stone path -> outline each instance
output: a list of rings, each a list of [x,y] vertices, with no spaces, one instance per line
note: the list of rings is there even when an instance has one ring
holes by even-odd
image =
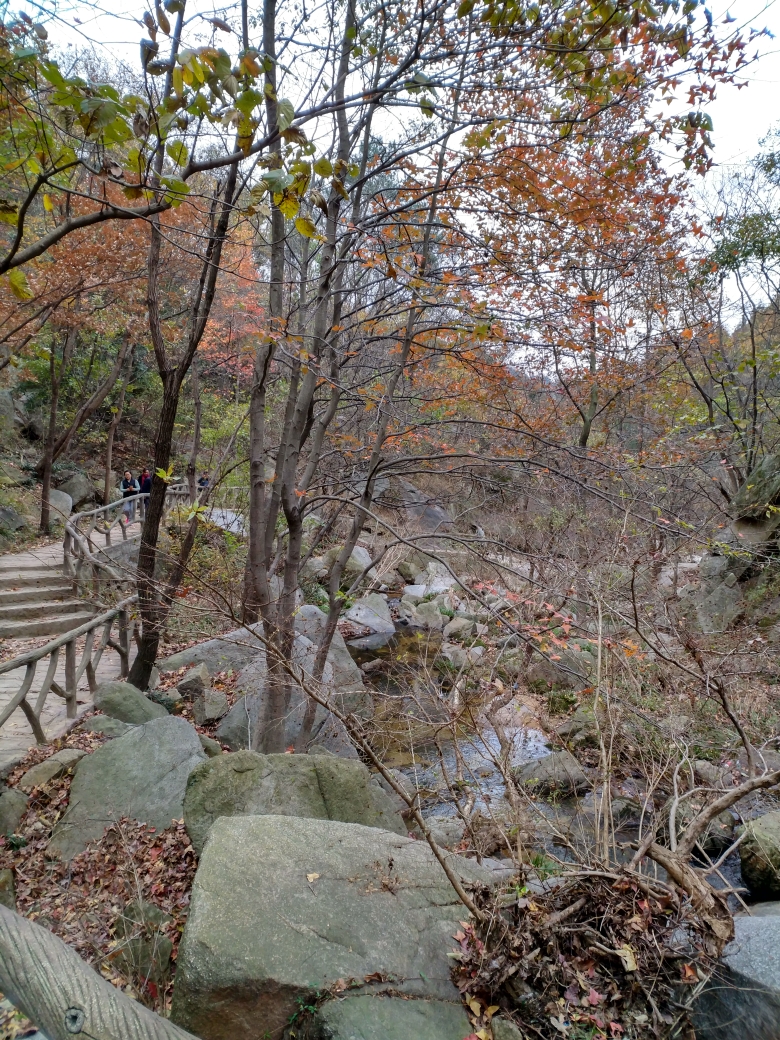
[[[96,613],[97,607],[92,603],[76,600],[62,572],[62,544],[56,543],[33,548],[25,553],[0,556],[0,625],[5,614],[6,629],[13,635],[0,640],[0,651],[4,659],[12,658],[44,645],[63,633],[77,628]],[[0,729],[0,774],[19,761],[36,742],[30,726],[21,710],[17,709]],[[47,738],[52,740],[64,734],[74,723],[67,718],[65,701],[50,691],[40,720]],[[0,712],[20,688],[25,672],[24,666],[0,676]],[[119,655],[108,647],[103,654],[96,672],[98,682],[116,678],[120,669]],[[88,710],[92,701],[85,673],[78,686],[78,715]],[[39,663],[28,701],[34,703],[46,672],[47,659]],[[61,651],[54,680],[65,687],[65,654]],[[44,631],[34,635],[36,622],[57,620],[55,625],[43,626]],[[77,642],[77,664],[84,644],[82,639]]]

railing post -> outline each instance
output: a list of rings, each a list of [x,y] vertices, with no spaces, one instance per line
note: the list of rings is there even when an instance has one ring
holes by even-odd
[[[129,673],[130,635],[128,624],[128,616],[126,610],[121,610],[118,615],[119,640],[118,640],[120,659],[120,674],[122,678],[126,678]]]
[[[76,667],[76,646],[75,639],[74,639],[65,644],[65,678],[66,712],[68,718],[75,718],[77,713]]]

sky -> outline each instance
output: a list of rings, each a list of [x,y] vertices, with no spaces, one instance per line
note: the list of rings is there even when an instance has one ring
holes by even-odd
[[[728,4],[713,4],[713,15],[718,22],[727,14],[736,19],[733,29],[739,25],[755,28],[766,28],[775,35],[756,41],[747,53],[752,54],[758,52],[759,58],[744,74],[743,79],[748,81],[748,85],[739,90],[736,86],[720,85],[715,100],[706,107],[713,121],[714,160],[717,165],[725,166],[744,162],[759,151],[759,142],[773,125],[780,126],[780,0],[766,3],[761,0],[734,0]]]

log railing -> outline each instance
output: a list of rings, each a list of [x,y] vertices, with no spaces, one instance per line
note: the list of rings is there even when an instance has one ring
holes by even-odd
[[[42,647],[27,652],[0,665],[0,676],[23,667],[25,671],[18,689],[0,712],[0,729],[17,708],[21,709],[29,722],[38,743],[46,743],[47,739],[41,721],[41,716],[49,695],[53,693],[65,701],[67,719],[77,718],[77,687],[85,672],[91,692],[97,687],[96,672],[104,651],[110,646],[120,657],[119,678],[124,678],[129,674],[131,634],[129,612],[138,597],[132,596],[92,619],[73,631],[63,634]],[[35,703],[28,702],[39,667],[46,667],[43,682],[34,693]],[[55,679],[60,655],[64,649],[64,686]],[[84,646],[79,658],[77,642],[84,638]]]
[[[96,598],[105,597],[108,589],[119,587],[134,580],[133,569],[124,567],[110,549],[139,540],[149,494],[145,493],[118,500],[90,511],[75,514],[66,522],[63,546],[63,560],[65,576],[73,583],[76,594],[83,595],[90,589]],[[171,485],[166,492],[163,519],[175,505],[190,503],[187,485]],[[133,520],[128,525],[125,512],[127,505],[132,509]]]

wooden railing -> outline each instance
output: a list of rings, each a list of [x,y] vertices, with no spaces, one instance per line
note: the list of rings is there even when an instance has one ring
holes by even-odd
[[[77,688],[85,672],[90,690],[94,691],[97,685],[96,672],[104,651],[109,647],[117,652],[120,659],[119,678],[125,678],[129,673],[131,637],[129,612],[138,597],[132,596],[72,631],[62,635],[43,646],[12,659],[0,665],[0,676],[24,666],[25,672],[18,690],[0,712],[0,729],[18,707],[23,711],[39,744],[48,742],[40,719],[48,697],[51,692],[65,700],[67,718],[74,719],[77,713]],[[32,690],[39,665],[48,657],[48,662],[42,685],[35,693],[35,701],[32,705],[27,699]],[[60,654],[65,649],[64,686],[55,680]],[[84,645],[79,662],[77,643],[83,636]],[[102,629],[99,641],[95,646],[95,634]],[[116,628],[116,638],[111,637]]]
[[[127,569],[106,550],[140,539],[142,525],[145,518],[148,492],[121,499],[95,509],[74,515],[66,522],[63,546],[63,562],[65,575],[73,583],[75,593],[85,595],[91,586],[91,593],[99,599],[106,596],[108,592],[134,580],[133,569]],[[163,519],[173,506],[190,502],[187,485],[180,484],[169,487],[166,492]],[[127,522],[125,509],[131,509],[131,522]]]

